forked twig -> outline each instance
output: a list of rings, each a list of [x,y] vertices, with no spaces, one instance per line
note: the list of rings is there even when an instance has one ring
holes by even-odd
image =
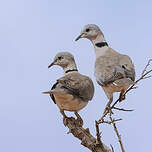
[[[150,62],[152,62],[152,58],[151,60],[150,58],[147,64],[141,74],[141,75],[145,75],[144,74],[147,70],[148,66],[150,66]]]
[[[105,151],[104,145],[103,144],[101,140],[101,134],[99,130],[99,125],[97,121],[95,121],[96,129],[97,143],[98,144],[99,144],[102,150]]]
[[[111,123],[123,120],[120,118],[118,119],[113,119],[112,121],[110,120],[111,121],[106,121],[103,119],[101,123],[109,124],[113,124]]]

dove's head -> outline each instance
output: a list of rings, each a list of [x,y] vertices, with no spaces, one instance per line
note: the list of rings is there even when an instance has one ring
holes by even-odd
[[[90,40],[94,40],[98,37],[96,36],[101,36],[101,34],[104,38],[103,34],[98,26],[94,24],[87,24],[89,25],[85,25],[79,36],[77,37],[75,41],[79,40],[81,38],[86,38]]]
[[[75,66],[76,67],[74,58],[72,54],[68,52],[61,52],[59,53],[55,56],[54,61],[47,67],[49,68],[53,66],[53,65],[57,65],[63,68],[64,69],[68,67],[70,68],[71,67]]]

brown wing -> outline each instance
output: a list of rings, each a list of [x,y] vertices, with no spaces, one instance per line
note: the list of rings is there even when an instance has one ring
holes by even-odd
[[[56,81],[61,84],[62,84],[62,87],[66,88],[69,92],[70,93],[75,96],[81,98],[86,101],[91,100],[94,94],[94,87],[93,83],[91,79],[85,76],[78,73],[73,73],[69,74],[63,77]]]
[[[103,86],[113,82],[118,79],[124,78],[125,77],[125,73],[123,68],[119,65],[119,60],[118,56],[102,56],[96,59],[95,68],[95,73],[96,79],[99,84]]]
[[[135,79],[135,71],[134,66],[131,60],[127,55],[122,55],[120,54],[116,56],[105,56],[97,58],[95,66],[95,73],[96,79],[99,84],[103,86],[107,84],[111,83],[117,80],[124,78],[130,78],[133,82]]]

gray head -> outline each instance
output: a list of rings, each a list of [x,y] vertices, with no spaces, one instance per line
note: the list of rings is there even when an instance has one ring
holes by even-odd
[[[96,38],[99,34],[104,36],[100,29],[97,25],[93,24],[88,24],[87,26],[86,24],[81,32],[81,34],[77,37],[75,41],[79,40],[81,38],[87,38],[91,40],[97,39]]]
[[[75,65],[75,62],[74,57],[71,53],[67,52],[61,52],[59,53],[55,56],[54,61],[47,67],[49,68],[53,66],[53,65],[57,65],[63,67],[61,68],[66,68],[71,65]]]

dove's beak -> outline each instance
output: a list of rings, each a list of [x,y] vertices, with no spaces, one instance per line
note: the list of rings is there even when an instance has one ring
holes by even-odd
[[[74,40],[77,41],[81,38],[83,38],[84,33],[83,35],[83,33],[81,34]]]
[[[49,68],[53,66],[54,64],[54,62],[53,62],[47,67]]]

